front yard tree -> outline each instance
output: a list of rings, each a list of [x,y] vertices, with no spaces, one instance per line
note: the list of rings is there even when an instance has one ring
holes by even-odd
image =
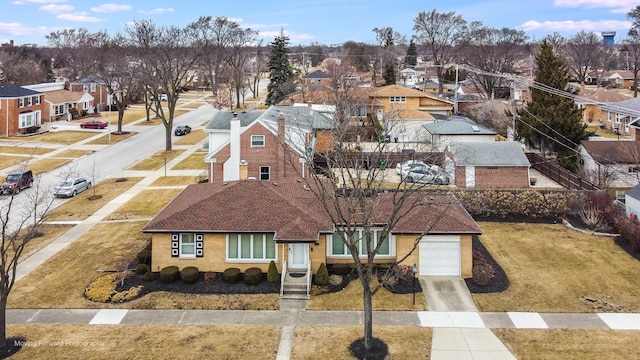
[[[542,41],[535,58],[537,68],[535,82],[542,85],[531,88],[531,100],[523,109],[519,110],[520,120],[517,133],[531,146],[539,148],[544,154],[547,150],[547,145],[556,157],[559,164],[568,169],[576,170],[577,147],[581,140],[586,138],[586,126],[582,121],[582,109],[577,108],[572,98],[559,95],[564,93],[570,80],[569,68],[564,59],[553,52],[553,46],[546,41]]]
[[[633,21],[632,25],[627,34],[628,37],[625,42],[625,46],[627,50],[628,57],[631,62],[630,67],[634,75],[633,97],[638,97],[638,74],[640,71],[640,4],[627,13],[627,17]]]
[[[137,49],[141,63],[139,67],[141,77],[147,93],[155,106],[157,115],[162,121],[165,128],[165,151],[172,151],[172,135],[174,118],[177,101],[184,85],[189,83],[193,74],[193,69],[200,53],[200,48],[195,45],[195,34],[190,25],[185,28],[173,26],[157,26],[151,21],[134,21],[132,25],[128,26],[125,31],[128,36],[129,45]],[[159,95],[166,94],[166,101]],[[162,106],[166,102],[166,109]]]
[[[280,102],[289,94],[295,91],[294,74],[288,57],[289,51],[289,37],[284,34],[284,31],[281,31],[280,35],[276,36],[274,40],[271,44],[271,52],[269,56],[268,66],[270,74],[269,77],[270,81],[267,88],[268,92],[265,103],[268,105],[274,105]]]
[[[434,9],[429,12],[420,12],[414,20],[414,24],[413,29],[416,33],[415,37],[417,42],[426,47],[435,67],[439,84],[439,94],[442,95],[444,90],[443,83],[443,78],[444,66],[452,61],[454,55],[455,47],[463,42],[467,29],[467,22],[462,17],[454,12],[441,13]]]
[[[244,29],[237,27],[231,34],[231,40],[228,52],[227,53],[226,62],[230,69],[232,74],[233,84],[233,88],[235,92],[236,108],[241,108],[241,101],[244,97],[244,87],[246,83],[245,80],[249,81],[249,77],[245,77],[246,71],[245,71],[251,56],[251,48],[257,40],[258,32],[248,28]]]
[[[585,32],[584,30],[577,33],[566,41],[565,49],[567,61],[573,74],[578,82],[584,84],[586,77],[593,69],[598,69],[603,63],[603,59],[605,50],[603,42],[600,36],[593,32]]]
[[[42,228],[43,222],[50,209],[54,199],[51,191],[41,186],[40,177],[35,177],[33,188],[25,190],[24,199],[20,199],[14,194],[0,199],[0,223],[1,229],[0,234],[1,238],[0,245],[0,354],[3,359],[14,344],[8,344],[6,333],[6,311],[8,298],[16,280],[17,269],[23,250],[29,241],[42,235]]]

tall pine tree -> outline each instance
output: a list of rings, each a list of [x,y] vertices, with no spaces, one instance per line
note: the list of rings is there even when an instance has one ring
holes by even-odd
[[[268,94],[265,103],[268,105],[274,105],[278,103],[295,90],[294,79],[294,74],[290,64],[288,56],[289,52],[289,37],[282,31],[278,37],[277,35],[271,45],[271,52],[269,58],[268,66],[270,73],[269,77],[270,81],[267,88]]]
[[[572,170],[576,169],[577,154],[576,149],[580,141],[587,138],[586,126],[582,121],[582,109],[577,108],[573,99],[553,94],[546,90],[531,88],[532,99],[527,106],[519,111],[520,119],[518,126],[518,135],[526,141],[531,147],[538,148],[544,152],[550,152],[556,156],[559,164],[568,169]],[[541,44],[535,59],[537,68],[535,81],[561,91],[571,91],[567,88],[570,78],[569,67],[562,57],[554,54],[552,45],[545,40]]]
[[[416,66],[417,64],[417,48],[415,42],[411,39],[406,53],[404,63],[405,61],[405,65],[410,66]]]

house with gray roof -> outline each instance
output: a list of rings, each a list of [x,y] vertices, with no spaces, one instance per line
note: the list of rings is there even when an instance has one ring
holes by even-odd
[[[11,84],[0,85],[0,116],[0,133],[4,136],[11,136],[24,133],[28,128],[41,125],[45,108],[44,95],[42,92]]]
[[[482,125],[476,123],[467,118],[456,116],[449,119],[449,120],[423,124],[422,126],[426,133],[426,141],[431,143],[437,148],[441,150],[452,144],[462,142],[495,142],[497,133],[496,132]]]
[[[629,190],[625,194],[625,208],[627,216],[635,216],[636,220],[640,214],[640,183]]]
[[[602,123],[605,128],[614,131],[617,129],[621,134],[627,134],[636,140],[640,140],[640,98],[630,98],[630,99],[613,103],[609,103],[601,105]]]
[[[233,112],[219,112],[204,129],[209,135],[208,153],[204,160],[208,164],[210,182],[238,180],[243,177],[264,180],[272,180],[299,176],[298,174],[307,172],[306,165],[297,160],[310,151],[326,152],[333,149],[333,120],[325,115],[306,107],[273,106],[265,111]]]
[[[460,188],[528,188],[530,184],[530,163],[526,156],[520,143],[516,142],[500,142],[459,142],[449,145],[445,151],[445,169],[452,177],[453,183]]]

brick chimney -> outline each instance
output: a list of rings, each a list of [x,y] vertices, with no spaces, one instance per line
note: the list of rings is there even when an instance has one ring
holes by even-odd
[[[281,111],[277,119],[278,127],[277,131],[278,147],[277,155],[278,163],[277,170],[278,168],[278,178],[285,178],[285,161],[286,163],[285,154],[285,119],[284,115]]]

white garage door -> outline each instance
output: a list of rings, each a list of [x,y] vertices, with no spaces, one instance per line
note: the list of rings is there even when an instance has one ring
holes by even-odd
[[[460,261],[461,257],[460,240],[460,236],[427,236],[420,241],[419,248],[419,254],[420,262],[419,271],[420,275],[453,276],[460,276],[460,270],[461,266]]]

